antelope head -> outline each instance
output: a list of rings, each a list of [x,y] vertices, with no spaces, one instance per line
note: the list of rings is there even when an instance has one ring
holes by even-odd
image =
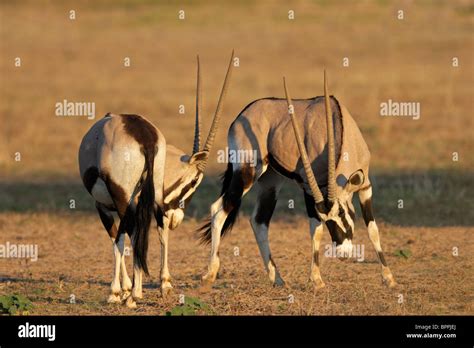
[[[352,239],[354,227],[354,208],[352,204],[352,199],[353,193],[357,191],[364,182],[365,178],[362,170],[358,170],[351,174],[346,182],[342,187],[338,187],[336,183],[336,170],[334,136],[333,119],[327,85],[326,72],[324,72],[324,92],[327,128],[328,150],[328,178],[327,195],[326,200],[319,188],[317,180],[313,172],[299,129],[295,116],[294,109],[286,84],[285,79],[283,79],[288,108],[302,162],[311,192],[315,202],[315,207],[321,221],[325,224],[329,231],[333,243],[336,243],[336,251],[338,256],[342,258],[350,255],[352,251]]]
[[[179,203],[188,200],[195,191],[201,182],[204,176],[204,171],[208,163],[209,155],[213,145],[221,116],[223,103],[228,87],[232,72],[233,64],[234,52],[233,50],[213,120],[204,146],[201,149],[201,124],[200,120],[202,99],[201,94],[201,73],[199,57],[197,55],[197,79],[195,129],[192,155],[186,155],[181,151],[173,147],[168,147],[166,162],[166,170],[169,176],[165,178],[165,196],[164,203],[171,206],[172,209],[182,208]]]

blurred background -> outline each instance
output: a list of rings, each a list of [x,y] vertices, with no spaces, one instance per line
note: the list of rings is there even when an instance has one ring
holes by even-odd
[[[225,147],[228,127],[243,108],[253,100],[268,96],[283,97],[282,76],[288,77],[294,99],[322,95],[323,68],[328,70],[331,91],[350,111],[361,129],[372,153],[371,170],[376,189],[376,208],[385,220],[396,224],[472,225],[473,219],[473,75],[473,33],[474,3],[469,1],[239,1],[100,1],[1,1],[0,108],[0,209],[6,211],[69,210],[68,197],[74,197],[79,210],[93,210],[93,204],[80,182],[77,160],[78,147],[83,136],[93,123],[107,112],[145,115],[162,131],[168,142],[189,152],[193,146],[196,54],[200,54],[203,73],[203,133],[207,132],[218,98],[230,52],[235,49],[240,65],[234,72],[207,177],[187,213],[201,218],[219,192],[218,175],[226,166],[217,162],[216,151]],[[64,100],[96,102],[96,118],[55,116],[55,104]],[[421,103],[421,118],[380,116],[380,104],[389,100]],[[300,207],[303,201],[296,186],[289,185],[282,196],[295,199]],[[397,209],[397,199],[404,199],[404,210]],[[130,58],[130,67],[123,66],[125,57]],[[16,57],[21,58],[21,67],[15,67]],[[178,113],[181,104],[185,106],[185,114]],[[21,161],[15,161],[16,152],[21,153]],[[459,67],[453,67],[453,58],[457,58]],[[343,66],[343,58],[348,58],[349,66]],[[71,10],[75,11],[75,20],[70,20]],[[458,161],[453,161],[453,152],[458,153]]]

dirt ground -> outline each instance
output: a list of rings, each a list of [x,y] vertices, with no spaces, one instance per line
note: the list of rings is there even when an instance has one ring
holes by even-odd
[[[288,218],[272,223],[270,233],[272,254],[287,284],[285,288],[273,288],[266,277],[254,237],[246,218],[242,217],[229,238],[225,239],[221,249],[222,270],[211,292],[201,293],[199,280],[205,269],[209,249],[198,245],[192,234],[198,223],[188,221],[170,234],[170,268],[174,281],[174,292],[166,298],[162,299],[159,288],[159,243],[156,232],[152,234],[149,258],[151,277],[144,281],[144,297],[136,310],[106,303],[112,274],[112,253],[111,244],[97,217],[91,214],[50,214],[44,213],[27,215],[10,213],[0,215],[0,224],[6,241],[19,244],[25,241],[38,244],[39,256],[36,262],[14,259],[2,260],[0,293],[22,293],[35,303],[31,314],[91,315],[95,314],[118,315],[142,314],[147,315],[163,315],[180,304],[180,295],[196,297],[209,306],[208,311],[200,314],[245,315],[372,315],[473,314],[473,227],[430,228],[406,228],[381,224],[382,243],[387,255],[387,260],[399,284],[394,290],[382,286],[379,266],[364,227],[357,225],[354,243],[365,246],[365,259],[362,263],[352,259],[341,261],[328,257],[322,257],[322,275],[327,287],[316,292],[308,281],[310,261],[310,242],[306,220]],[[331,242],[328,234],[324,236],[323,245]],[[408,256],[396,255],[397,250],[403,250]],[[458,248],[458,256],[453,256],[453,248]],[[73,294],[76,303],[70,303]]]

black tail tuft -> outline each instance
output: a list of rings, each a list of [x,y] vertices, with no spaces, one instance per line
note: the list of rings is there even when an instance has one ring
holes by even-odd
[[[221,197],[223,197],[223,203],[224,209],[231,208],[230,212],[227,217],[222,228],[221,233],[222,237],[232,230],[233,226],[237,219],[241,203],[241,192],[236,195],[229,192],[231,185],[233,174],[233,168],[231,163],[228,163],[227,169],[221,177],[223,181],[223,184],[221,192]],[[208,217],[206,223],[201,227],[198,230],[199,239],[201,244],[205,245],[209,244],[212,240],[211,225],[211,219],[212,218]]]
[[[148,241],[151,221],[154,214],[155,194],[153,175],[154,160],[156,149],[148,149],[144,148],[145,164],[145,168],[142,176],[141,191],[135,213],[136,228],[133,237],[134,262],[136,262],[139,268],[143,269],[146,275],[149,275],[147,263]]]

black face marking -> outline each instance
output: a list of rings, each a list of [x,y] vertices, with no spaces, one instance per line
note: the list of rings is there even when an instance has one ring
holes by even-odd
[[[331,236],[332,241],[336,243],[336,245],[338,245],[342,244],[344,239],[346,239],[346,234],[339,226],[335,221],[331,220],[327,220],[325,223],[328,229]]]
[[[181,190],[178,196],[168,204],[168,208],[169,207],[173,209],[181,208],[183,206],[182,197],[190,190],[194,187],[195,183],[191,182],[191,183],[186,184]],[[190,201],[194,193],[194,191],[184,202],[184,207],[186,207]],[[170,189],[166,191],[165,196],[165,197],[174,190]],[[178,185],[172,185],[175,186],[180,186]]]
[[[339,210],[338,215],[346,231],[346,234],[347,238],[352,239],[352,228],[347,219],[346,212],[340,203],[339,208]]]
[[[85,172],[83,177],[83,181],[84,185],[89,193],[91,193],[92,189],[96,182],[98,177],[99,177],[99,173],[98,168],[94,166],[95,167],[89,167]]]
[[[315,204],[317,211],[323,214],[327,214],[326,215],[329,213],[330,209],[326,204],[324,201],[320,202]]]
[[[345,214],[342,216],[340,216],[341,220],[346,231],[347,238],[351,239],[352,237],[352,229],[348,222],[346,217]]]
[[[165,197],[169,195],[169,194],[177,189],[182,183],[182,181],[180,180],[178,180],[170,186],[164,189],[164,195]]]
[[[255,222],[258,224],[264,224],[268,226],[274,211],[275,206],[277,201],[276,198],[276,194],[274,189],[270,189],[270,190],[263,193],[259,195],[258,200],[258,206],[257,213],[255,217]]]

